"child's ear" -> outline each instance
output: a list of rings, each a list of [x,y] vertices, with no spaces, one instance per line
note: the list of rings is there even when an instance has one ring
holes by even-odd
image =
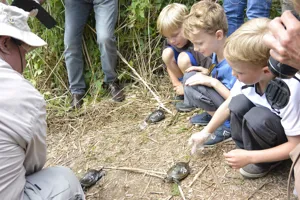
[[[224,31],[222,30],[217,30],[215,34],[217,39],[220,40],[224,38]]]
[[[272,75],[272,73],[269,68],[270,67],[266,66],[262,68],[263,73],[267,75]]]

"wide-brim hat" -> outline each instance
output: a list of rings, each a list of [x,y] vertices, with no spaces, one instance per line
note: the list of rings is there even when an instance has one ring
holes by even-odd
[[[29,12],[27,12],[17,7],[13,6],[6,5],[2,3],[0,3],[0,36],[9,36],[17,39],[33,47],[38,47],[43,46],[47,44],[45,41],[35,34],[31,32],[27,22],[29,17]]]

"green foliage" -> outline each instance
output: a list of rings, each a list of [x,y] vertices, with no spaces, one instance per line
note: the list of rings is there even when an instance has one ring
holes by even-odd
[[[161,66],[161,38],[156,30],[156,20],[159,13],[163,7],[170,3],[177,2],[182,3],[190,7],[196,1],[188,0],[175,1],[171,0],[167,1],[163,0],[119,0],[119,16],[116,28],[117,48],[131,66],[147,81],[151,82],[154,70]],[[37,19],[30,19],[30,25],[33,31],[47,42],[48,46],[36,49],[28,55],[28,63],[25,75],[41,92],[47,94],[44,96],[48,99],[48,103],[55,107],[64,107],[68,106],[68,80],[63,56],[64,48],[63,40],[64,30],[64,5],[62,0],[49,0],[42,6],[55,18],[58,23],[56,27],[51,29],[46,29]],[[101,69],[100,54],[96,40],[94,28],[95,21],[92,13],[84,32],[83,43],[85,66],[85,78],[88,88],[86,102],[102,98],[106,92],[102,89],[103,81],[103,73]],[[118,67],[119,73],[119,78],[124,81],[131,80],[134,75],[130,69],[119,59]],[[280,6],[277,2],[272,4],[271,17],[279,16]],[[219,1],[220,5],[224,2]]]

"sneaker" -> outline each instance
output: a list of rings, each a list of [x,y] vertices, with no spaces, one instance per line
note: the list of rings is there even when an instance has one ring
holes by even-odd
[[[230,129],[227,128],[222,125],[223,126],[221,126],[214,132],[214,136],[213,134],[210,139],[203,144],[206,146],[212,146],[216,144],[221,142],[230,140],[231,138],[231,134]]]
[[[239,170],[241,175],[245,178],[250,179],[259,178],[264,176],[281,163],[282,162],[277,162],[273,164],[269,164],[269,166],[266,162],[264,165],[250,164],[247,165]]]
[[[205,126],[208,124],[212,117],[212,116],[207,113],[208,112],[203,112],[203,113],[195,115],[196,116],[191,117],[190,122],[191,124]]]
[[[185,102],[177,102],[175,106],[178,112],[189,112],[195,109],[195,107],[185,104],[183,103]]]

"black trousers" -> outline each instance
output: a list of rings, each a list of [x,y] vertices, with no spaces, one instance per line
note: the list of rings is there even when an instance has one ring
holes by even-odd
[[[273,113],[268,108],[262,107],[256,107],[247,97],[241,94],[239,96],[233,97],[229,105],[229,108],[231,112],[230,116],[231,130],[232,139],[233,139],[238,147],[247,150],[261,150],[271,148],[279,145],[283,143],[287,142],[285,132],[281,124],[280,117]]]

